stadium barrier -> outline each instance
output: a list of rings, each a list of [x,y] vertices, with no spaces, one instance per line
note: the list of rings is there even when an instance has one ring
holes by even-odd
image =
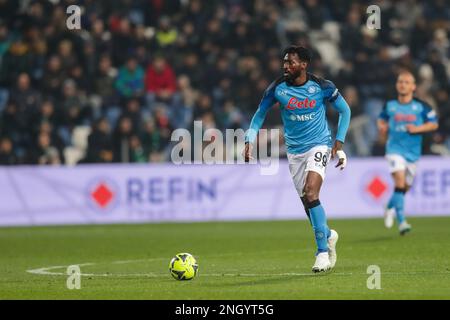
[[[280,164],[278,175],[262,176],[258,165],[199,165],[142,164],[81,165],[73,167],[24,166],[0,167],[0,226],[25,225],[139,223],[173,221],[185,221],[307,219],[293,185],[287,163],[284,159]],[[347,169],[340,171],[330,165],[327,170],[327,177],[321,195],[321,200],[330,218],[349,218],[382,217],[383,209],[392,191],[392,184],[384,158],[350,159]],[[413,188],[406,199],[406,215],[429,216],[450,215],[450,162],[448,158],[436,157],[423,157],[419,164],[418,172]]]

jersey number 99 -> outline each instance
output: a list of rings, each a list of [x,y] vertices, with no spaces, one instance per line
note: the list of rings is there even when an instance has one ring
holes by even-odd
[[[322,152],[317,152],[316,151],[314,160],[319,163],[321,162],[324,167],[326,167],[328,159],[327,154],[323,154]]]

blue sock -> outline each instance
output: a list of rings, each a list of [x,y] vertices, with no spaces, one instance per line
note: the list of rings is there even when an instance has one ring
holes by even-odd
[[[393,197],[395,197],[394,205],[396,212],[396,216],[398,224],[401,224],[404,220],[405,222],[404,211],[404,201],[405,191],[404,189],[396,188]]]
[[[326,217],[325,212],[319,200],[315,200],[315,201],[308,203],[309,210],[312,224],[315,236],[315,238],[318,250],[317,249],[317,254],[328,251],[327,240],[331,233],[327,225]]]
[[[390,209],[395,207],[396,199],[396,193],[394,192],[391,197],[388,203],[387,208]]]

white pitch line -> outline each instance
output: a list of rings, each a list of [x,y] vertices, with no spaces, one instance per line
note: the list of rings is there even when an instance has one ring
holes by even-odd
[[[248,273],[205,273],[207,274],[198,273],[203,277],[261,277],[284,276],[312,276],[317,275],[312,273],[272,273],[268,274]],[[81,273],[80,276],[91,277],[151,277],[149,278],[167,277],[167,274],[143,273],[116,274],[110,273]],[[56,269],[67,268],[69,265],[65,266],[53,266],[34,269],[26,270],[26,272],[33,274],[41,275],[62,276],[67,276],[66,272],[55,272],[49,271]],[[110,262],[112,264],[124,264],[128,263],[148,261],[157,260],[167,260],[167,258],[152,258],[150,259],[126,260],[121,260]],[[101,264],[102,263],[84,263],[80,264],[72,264],[79,266],[89,266]],[[352,273],[332,273],[335,275],[352,275]]]
[[[124,260],[119,260],[110,262],[96,263],[73,264],[73,265],[84,266],[88,265],[109,264],[123,264],[139,262],[156,261],[161,260],[165,260],[170,261],[170,258],[164,257],[166,258],[150,258],[146,259]],[[67,268],[69,266],[51,266],[35,269],[27,270],[25,271],[32,274],[45,275],[68,275],[63,272],[49,272],[48,270],[63,268]],[[207,256],[210,258],[214,258],[228,256],[249,255],[253,252],[230,252],[228,253],[224,253]],[[81,276],[103,276],[101,277],[109,276],[113,276],[110,274],[83,274],[82,272]],[[306,251],[306,248],[302,248],[300,249],[293,249],[283,250],[283,252],[297,252]],[[130,274],[130,276],[149,276],[149,274]],[[257,254],[268,253],[272,253],[275,251],[262,251]],[[118,276],[129,276],[126,274],[115,274]],[[201,257],[196,255],[197,258]],[[206,274],[202,276],[207,276]],[[150,275],[151,277],[154,275]]]
[[[70,265],[66,266],[54,266],[41,268],[28,270],[25,271],[32,274],[47,275],[67,275],[66,273],[60,272],[49,272],[48,270],[58,269],[62,268],[66,268]],[[81,264],[73,264],[81,267],[82,266],[94,265],[97,263],[85,263]]]
[[[323,275],[323,273],[316,274],[312,273],[266,273],[262,274],[254,273],[205,273],[207,274],[199,273],[200,276],[205,277],[256,277],[291,276],[312,276]],[[110,273],[81,273],[80,276],[91,277],[147,277],[152,278],[167,277],[167,274],[143,273],[116,274]],[[120,260],[108,262],[72,264],[82,267],[83,266],[89,266],[103,264],[123,264],[139,262],[143,262],[165,260],[169,261],[170,258],[165,257],[163,258],[154,258],[130,260]],[[65,266],[53,266],[27,270],[28,273],[39,275],[62,276],[67,276],[66,272],[54,272],[49,270],[66,268],[70,265]],[[428,273],[428,271],[415,271],[411,272],[382,272],[382,274],[389,275],[402,275],[406,276],[411,275],[423,275]],[[358,273],[344,272],[338,273],[332,272],[328,272],[324,274],[340,276],[362,275],[366,275],[366,273]],[[433,272],[434,275],[438,274],[449,275],[450,277],[450,272]],[[208,258],[228,255],[228,253],[211,256],[208,256]],[[246,253],[238,252],[235,255],[245,254]]]
[[[199,273],[199,276],[206,277],[262,277],[285,276],[315,276],[318,274],[308,273],[273,273],[269,274],[247,273],[215,273],[205,274]],[[81,273],[80,276],[91,277],[144,277],[157,278],[162,277],[166,278],[168,274],[141,273],[117,274],[103,273],[105,274]],[[26,271],[33,274],[44,275],[61,276],[67,276],[67,274],[63,272],[50,272],[50,270],[61,268],[65,268],[68,266],[53,266],[46,268],[42,268],[30,270]],[[353,275],[353,273],[333,273],[329,273],[330,274],[341,276],[346,276]],[[87,264],[78,264],[79,266],[88,265],[94,265],[91,263]]]

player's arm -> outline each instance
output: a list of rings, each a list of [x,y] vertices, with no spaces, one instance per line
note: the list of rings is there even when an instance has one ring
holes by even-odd
[[[377,121],[377,125],[379,133],[384,136],[385,135],[387,134],[389,127],[388,122],[383,119],[379,118]]]
[[[427,123],[418,126],[412,125],[414,124],[409,124],[406,126],[409,133],[414,134],[420,134],[430,132],[437,130],[439,126],[438,123],[430,122],[425,122]]]
[[[275,89],[276,85],[274,81],[265,91],[263,97],[251,121],[250,126],[245,135],[245,141],[244,158],[246,163],[251,159],[253,159],[251,155],[252,151],[253,145],[255,141],[259,130],[262,126],[269,110],[276,101],[275,98]]]
[[[378,118],[377,123],[379,134],[383,139],[385,141],[388,133],[389,127],[388,120],[389,122],[389,116],[387,110],[387,104],[385,104]]]
[[[406,125],[406,128],[410,134],[421,134],[434,131],[438,129],[439,125],[438,126],[438,121],[436,113],[429,105],[425,105],[425,107],[422,113],[422,117],[424,121],[425,122],[421,125],[417,126],[413,124],[410,124]]]
[[[334,83],[328,80],[322,80],[321,83],[321,87],[324,93],[324,99],[330,102],[335,109],[339,112],[338,128],[334,145],[332,149],[331,158],[333,159],[337,156],[339,160],[336,166],[343,170],[346,166],[347,162],[347,158],[345,153],[343,147],[345,140],[346,135],[349,127],[351,115],[351,111],[349,106],[345,100],[340,94]]]
[[[335,143],[333,147],[331,156],[333,160],[337,156],[339,160],[335,168],[340,167],[342,171],[345,167],[347,162],[347,158],[345,152],[343,151],[343,147],[345,139],[350,123],[351,114],[351,110],[348,104],[342,96],[338,93],[336,88],[334,93],[334,97],[332,96],[330,100],[333,106],[339,113],[339,117]]]

